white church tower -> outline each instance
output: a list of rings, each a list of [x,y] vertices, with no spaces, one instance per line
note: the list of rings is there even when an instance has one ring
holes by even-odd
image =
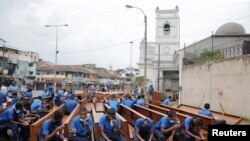
[[[147,55],[147,78],[153,83],[155,90],[160,90],[158,91],[165,92],[174,91],[178,90],[178,72],[179,74],[178,66],[174,66],[173,58],[175,51],[180,48],[180,19],[178,14],[180,9],[176,5],[175,9],[161,10],[157,7],[155,11],[156,15],[156,29],[155,42],[148,42]],[[142,41],[140,45],[140,62],[138,63],[140,71],[140,75],[144,77],[144,41]],[[160,47],[160,53],[158,52]],[[158,80],[159,77],[159,82]]]

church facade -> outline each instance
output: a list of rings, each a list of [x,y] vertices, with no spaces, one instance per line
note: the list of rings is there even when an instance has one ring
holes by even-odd
[[[156,27],[155,42],[148,42],[147,47],[147,78],[154,86],[155,90],[163,92],[169,92],[171,93],[178,90],[179,84],[179,66],[175,63],[173,58],[175,51],[180,49],[180,26],[179,9],[177,5],[175,8],[176,9],[160,10],[158,6],[155,11],[156,15]],[[145,47],[144,46],[144,41],[142,41],[140,45],[140,60],[138,64],[140,70],[141,76],[144,76],[144,51]]]

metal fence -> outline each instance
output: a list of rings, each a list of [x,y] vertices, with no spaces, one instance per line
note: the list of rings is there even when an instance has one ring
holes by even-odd
[[[210,51],[212,54],[216,52],[218,53],[219,52],[223,55],[223,59],[226,59],[240,56],[246,54],[250,54],[250,41],[244,41],[243,43],[241,42],[236,43],[229,46],[229,44],[223,46],[227,46],[223,48],[218,47],[214,47],[217,49],[211,48],[213,47],[203,49],[203,50],[196,49],[192,49],[192,51],[190,51],[191,49],[185,51],[185,48],[184,51],[184,56],[183,61],[184,65],[189,65],[194,64],[201,63],[200,60],[203,56],[200,55],[205,51]],[[211,60],[217,60],[215,59],[212,56]]]

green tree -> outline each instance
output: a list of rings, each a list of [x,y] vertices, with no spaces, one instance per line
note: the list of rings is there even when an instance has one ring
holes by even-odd
[[[211,52],[213,51],[204,50],[200,55],[200,57],[198,59],[198,63],[202,63],[207,62],[213,60],[220,60],[224,59],[224,54],[219,51],[215,51]]]

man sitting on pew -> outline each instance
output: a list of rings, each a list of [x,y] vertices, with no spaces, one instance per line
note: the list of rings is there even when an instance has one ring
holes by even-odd
[[[102,115],[100,119],[99,126],[101,128],[101,132],[102,138],[101,136],[100,141],[105,141],[103,140],[110,141],[125,141],[125,139],[121,134],[121,122],[118,116],[114,115],[116,114],[115,109],[111,108],[110,108],[107,113],[107,114]]]
[[[77,100],[76,102],[74,98],[75,98],[75,97],[74,93],[73,95],[71,95],[70,99],[67,99],[65,103],[65,114],[68,115],[73,111],[77,104]]]
[[[1,84],[0,87],[0,109],[4,108],[3,107],[3,103],[7,102],[7,97],[4,91],[2,90],[1,89]]]
[[[204,109],[199,110],[199,114],[202,115],[203,115],[214,118],[216,121],[216,123],[214,124],[221,125],[225,125],[226,123],[226,121],[224,120],[217,120],[217,118],[213,116],[212,112],[208,109],[210,109],[210,104],[209,103],[205,103],[204,105]]]
[[[87,116],[87,110],[85,107],[81,109],[79,113],[80,115],[74,118],[71,124],[70,130],[69,130],[71,134],[69,137],[70,140],[75,141],[90,141],[91,139],[91,135],[93,128],[93,122],[92,118]]]
[[[40,140],[38,141],[64,141],[62,140],[67,139],[63,136],[62,131],[63,127],[64,129],[64,125],[62,123],[63,113],[59,111],[55,111],[53,118],[46,120],[43,124],[41,129]],[[59,133],[59,134],[56,133],[60,132]]]
[[[12,94],[11,105],[15,105],[16,104],[18,100],[17,93],[16,92]]]
[[[140,95],[142,96],[138,95],[137,100],[136,98],[135,104],[139,105],[144,107],[145,106],[144,95]]]
[[[31,112],[35,114],[37,114],[41,117],[45,115],[49,112],[49,107],[50,105],[48,103],[48,99],[42,99],[42,101],[40,96],[38,99],[34,99],[33,103],[31,105]]]
[[[13,107],[6,110],[0,115],[0,125],[5,128],[9,128],[12,129],[12,130],[15,135],[17,141],[21,141],[22,139],[22,137],[25,139],[26,138],[27,140],[27,137],[28,133],[21,129],[21,134],[19,131],[19,126],[26,126],[30,125],[28,123],[21,120],[19,122],[19,117],[21,114],[23,107],[22,103],[18,102]],[[21,138],[21,135],[24,135],[22,136]]]
[[[130,108],[132,108],[134,104],[134,102],[131,97],[130,95],[125,95],[127,96],[123,99],[122,104]]]
[[[56,95],[53,99],[53,103],[54,107],[58,107],[63,104],[63,99],[64,97],[59,98],[61,97],[57,95],[57,97]]]
[[[112,97],[108,102],[108,106],[109,104],[110,108],[116,109],[115,110],[117,113],[119,108],[119,103],[116,98],[116,94],[115,96],[113,93]]]
[[[201,118],[187,117],[184,121],[181,127],[181,133],[184,135],[185,141],[193,141],[197,140],[200,141],[205,139],[201,132],[200,133],[201,127],[203,124],[203,120]]]
[[[170,110],[167,115],[161,118],[159,122],[155,125],[155,129],[154,132],[156,136],[157,136],[159,141],[167,141],[165,140],[172,141],[179,141],[179,134],[175,131],[180,128],[180,124],[178,120],[177,121],[177,116],[175,111]]]
[[[140,118],[136,120],[135,127],[135,131],[133,136],[134,140],[135,141],[155,141],[155,139],[153,133],[154,129],[154,125],[152,120],[148,118],[147,119],[141,118]]]
[[[172,97],[170,96],[164,100],[163,104],[166,105],[171,105],[171,101]]]

